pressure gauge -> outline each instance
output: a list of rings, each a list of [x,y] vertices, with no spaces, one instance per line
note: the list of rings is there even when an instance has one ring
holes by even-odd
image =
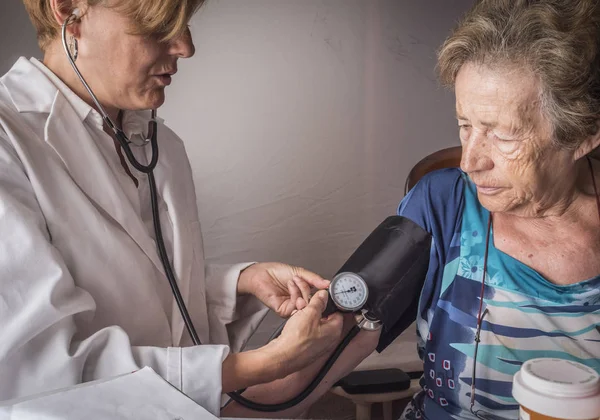
[[[366,282],[357,274],[347,272],[343,272],[335,276],[331,282],[329,288],[329,292],[331,299],[337,308],[343,312],[355,312],[360,310],[367,302],[369,292]]]

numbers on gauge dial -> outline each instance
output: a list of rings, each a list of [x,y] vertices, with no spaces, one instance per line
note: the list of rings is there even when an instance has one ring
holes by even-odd
[[[330,285],[330,293],[335,304],[342,310],[356,311],[362,308],[366,302],[368,297],[368,290],[364,280],[360,277],[352,273],[343,273],[335,278]]]

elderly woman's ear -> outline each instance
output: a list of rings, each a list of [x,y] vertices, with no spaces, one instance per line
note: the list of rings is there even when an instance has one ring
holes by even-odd
[[[596,125],[597,129],[595,133],[586,138],[578,147],[574,154],[574,162],[588,155],[590,155],[596,158],[600,159],[600,120],[597,120]]]

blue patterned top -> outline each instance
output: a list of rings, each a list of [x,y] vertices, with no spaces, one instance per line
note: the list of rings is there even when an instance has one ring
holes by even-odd
[[[403,415],[402,420],[424,419],[441,420],[474,418],[469,411],[475,335],[481,290],[486,230],[489,213],[478,201],[475,187],[466,174],[458,169],[445,169],[428,174],[408,193],[399,206],[398,214],[409,218],[431,233],[433,238],[428,274],[420,298],[417,318],[418,350],[424,365],[423,390],[417,394]],[[490,239],[483,308],[488,310],[483,321],[476,370],[476,409],[484,411],[492,419],[518,419],[518,406],[511,393],[513,376],[525,360],[538,357],[557,357],[577,361],[600,371],[600,276],[572,285],[562,286],[550,283],[536,271],[494,247],[492,230]],[[382,342],[389,343],[398,333],[394,332],[382,335]]]

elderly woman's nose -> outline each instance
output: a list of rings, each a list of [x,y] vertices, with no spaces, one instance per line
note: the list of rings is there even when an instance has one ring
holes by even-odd
[[[170,43],[170,48],[169,50],[170,54],[178,56],[180,58],[188,58],[193,56],[195,52],[195,47],[189,30],[182,35],[171,40]]]
[[[489,148],[484,138],[474,136],[468,141],[462,143],[462,153],[460,165],[461,169],[465,172],[470,173],[490,169],[493,165],[489,155]]]

